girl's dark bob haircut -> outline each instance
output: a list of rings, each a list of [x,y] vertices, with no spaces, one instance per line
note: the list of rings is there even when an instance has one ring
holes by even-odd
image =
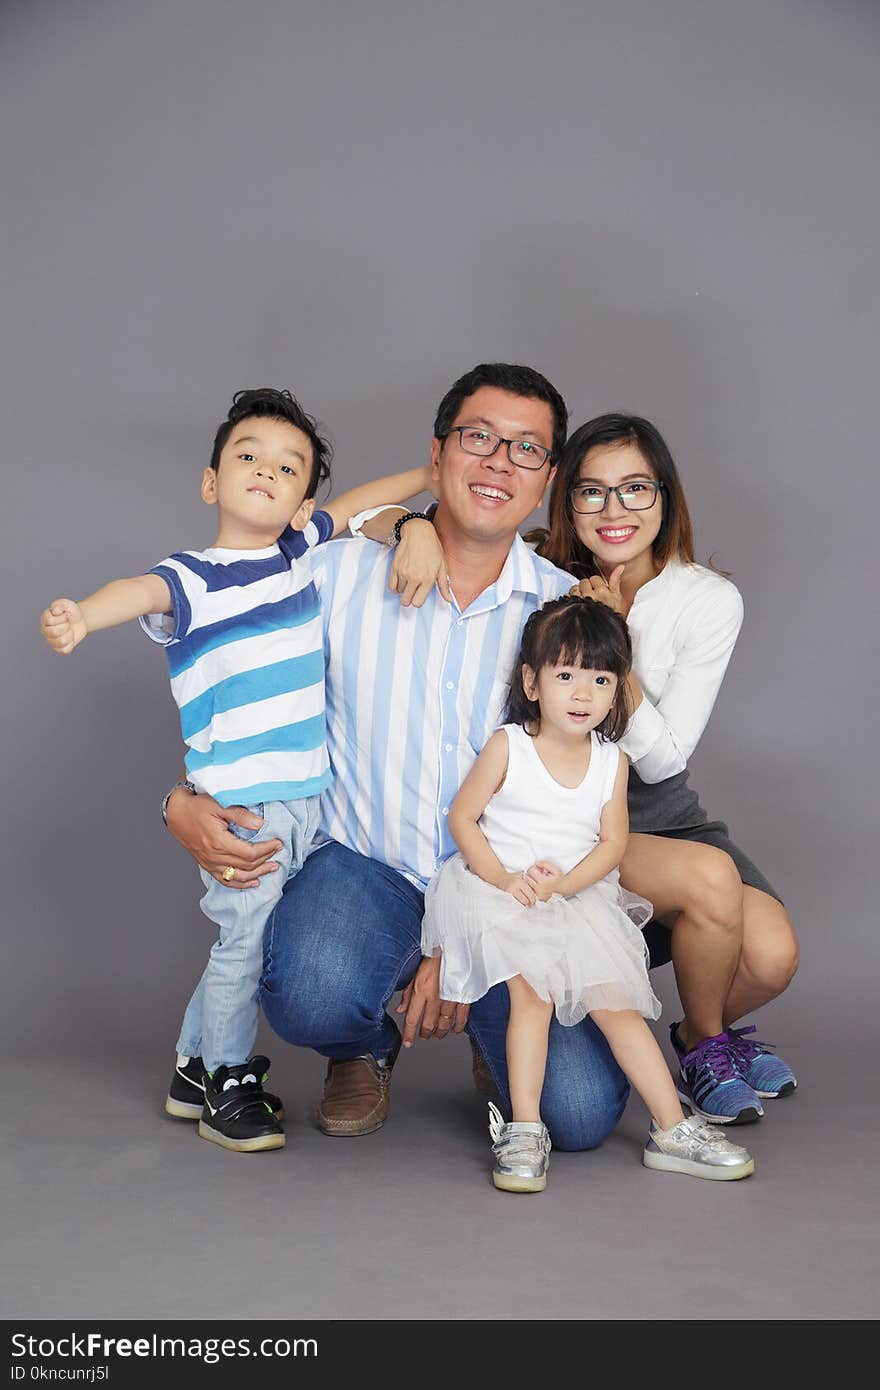
[[[630,716],[630,703],[626,678],[632,666],[632,645],[626,621],[606,605],[594,600],[566,596],[547,603],[530,616],[523,632],[519,653],[512,676],[505,721],[525,727],[531,723],[537,732],[540,726],[539,702],[527,699],[523,682],[523,666],[537,673],[546,666],[567,665],[608,672],[619,678],[612,708],[595,731],[605,740],[615,742],[623,736]]]

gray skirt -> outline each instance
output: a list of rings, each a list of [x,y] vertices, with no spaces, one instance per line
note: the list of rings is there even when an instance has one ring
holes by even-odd
[[[688,784],[687,770],[656,784],[643,783],[633,768],[629,771],[628,798],[630,833],[652,834],[672,839],[703,843],[722,850],[734,861],[742,882],[782,902],[780,895],[746,854],[730,839],[728,826],[720,821],[710,821],[696,794]],[[655,919],[642,928],[649,948],[651,969],[666,963],[671,960],[671,930]]]

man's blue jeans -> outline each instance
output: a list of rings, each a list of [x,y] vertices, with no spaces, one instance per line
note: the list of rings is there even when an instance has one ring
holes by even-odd
[[[278,1036],[295,1045],[310,1047],[331,1060],[369,1053],[383,1059],[397,1041],[397,1028],[385,1010],[393,994],[410,983],[421,961],[420,940],[423,894],[395,871],[334,843],[312,853],[298,875],[290,880],[266,927],[261,1001],[267,1019]],[[590,1020],[565,1029],[554,1018],[551,1024],[547,1068],[541,1105],[555,1148],[576,1151],[595,1147],[607,1137],[622,1115],[630,1090],[601,1033]],[[506,985],[497,986],[471,1007],[468,1028],[488,1064],[502,1096],[509,1103],[505,1043],[509,1001]]]

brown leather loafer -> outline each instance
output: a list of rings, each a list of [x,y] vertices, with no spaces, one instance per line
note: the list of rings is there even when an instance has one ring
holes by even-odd
[[[379,1129],[387,1117],[389,1111],[391,1070],[400,1047],[400,1038],[385,1064],[380,1066],[371,1055],[341,1060],[331,1060],[328,1065],[323,1096],[316,1113],[318,1127],[327,1135],[345,1137],[365,1135]]]
[[[499,1099],[499,1093],[487,1063],[473,1037],[469,1035],[472,1055],[472,1076],[474,1086],[479,1095],[494,1101]]]

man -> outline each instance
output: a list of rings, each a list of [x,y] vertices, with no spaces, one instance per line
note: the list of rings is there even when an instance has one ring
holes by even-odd
[[[439,959],[421,961],[420,934],[424,886],[454,847],[446,822],[452,799],[480,748],[502,720],[511,670],[526,619],[536,607],[568,591],[573,579],[533,553],[518,536],[518,527],[542,501],[567,433],[567,409],[555,387],[531,368],[485,363],[458,380],[439,405],[430,462],[438,499],[434,523],[446,557],[451,602],[433,590],[422,607],[404,606],[387,585],[393,554],[359,538],[328,544],[314,571],[324,610],[328,747],[335,777],[322,802],[323,843],[288,886],[267,928],[262,999],[266,1017],[281,1038],[319,1051],[330,1062],[317,1121],[326,1134],[354,1136],[378,1129],[388,1112],[391,1071],[402,1039],[386,1008],[394,992],[403,989],[404,1045],[419,1035],[441,1038],[466,1027],[503,1095],[507,1090],[505,1048],[507,989],[499,985],[470,1009],[439,999]],[[565,1149],[593,1148],[613,1129],[625,1106],[628,1087],[599,1031],[588,1019],[573,1029],[552,1024],[542,1107],[554,1146]],[[208,872],[219,878],[231,865],[244,889],[272,868],[273,843],[248,845],[229,834],[227,821],[253,828],[255,819],[180,790],[167,804],[168,827]]]

